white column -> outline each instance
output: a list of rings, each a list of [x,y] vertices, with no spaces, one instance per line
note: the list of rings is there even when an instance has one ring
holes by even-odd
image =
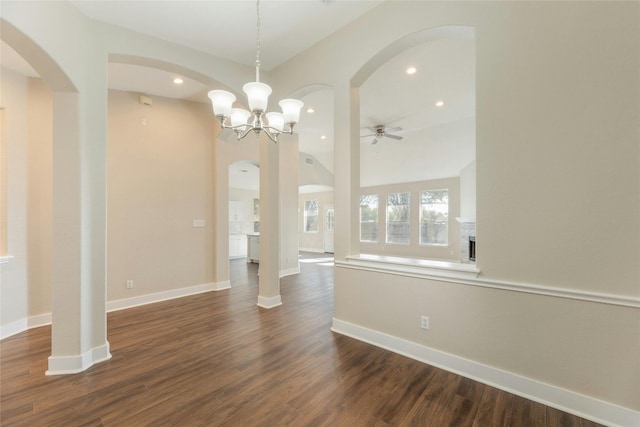
[[[264,308],[271,308],[281,305],[280,284],[279,280],[280,262],[280,203],[279,168],[279,145],[268,140],[265,135],[261,135],[260,142],[260,236],[259,292],[257,305]]]
[[[350,87],[348,82],[343,85],[334,87],[334,157],[335,237],[335,260],[344,260],[347,255],[359,254],[359,204],[360,182],[360,159],[359,126],[360,119],[359,100],[359,89]]]
[[[106,106],[106,91],[103,100],[105,105],[100,106],[100,99],[85,95],[84,104],[80,102],[82,98],[76,93],[54,92],[53,101],[54,126],[53,145],[53,232],[52,263],[52,346],[47,375],[68,374],[82,371],[96,363],[110,358],[109,347],[106,337],[106,127],[104,114],[99,120],[82,114],[83,107],[96,111]],[[95,131],[95,137],[89,138],[91,132],[81,133],[83,127]]]

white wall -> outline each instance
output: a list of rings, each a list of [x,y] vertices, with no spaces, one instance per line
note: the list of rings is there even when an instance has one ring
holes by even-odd
[[[475,219],[476,215],[476,163],[475,160],[466,166],[460,171],[460,217],[467,218],[471,218]]]

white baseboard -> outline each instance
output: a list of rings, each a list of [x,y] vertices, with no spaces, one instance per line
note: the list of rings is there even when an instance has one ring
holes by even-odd
[[[162,292],[124,299],[111,301],[107,302],[107,312],[115,311],[167,300],[197,294],[212,291],[218,291],[228,289],[231,287],[230,281],[224,281],[222,282],[210,283]],[[0,340],[4,339],[27,330],[52,324],[52,313],[44,313],[19,320],[0,326]]]
[[[323,248],[299,248],[299,252],[303,252],[320,253],[325,253]]]
[[[110,359],[111,355],[109,349],[109,344],[107,341],[104,345],[89,350],[79,355],[67,356],[50,356],[48,359],[48,369],[45,374],[48,376],[71,374],[82,372],[97,363]]]
[[[52,318],[51,312],[29,317],[25,319],[23,318],[0,327],[0,340],[6,338],[33,328],[35,328],[51,324]]]
[[[46,313],[38,315],[29,317],[28,320],[28,329],[36,328],[39,327],[49,325],[52,323],[52,314],[50,313]]]
[[[276,295],[278,296],[270,297],[266,297],[258,296],[258,300],[257,305],[260,307],[268,309],[276,307],[282,305],[281,296],[282,295]]]
[[[587,396],[479,363],[380,332],[334,318],[331,331],[351,337],[359,340],[443,369],[563,411],[609,426],[640,426],[640,412],[625,408]]]
[[[153,303],[182,297],[217,290],[221,290],[230,288],[230,282],[224,282],[210,283],[188,287],[175,289],[156,293],[143,295],[135,297],[117,300],[107,302],[107,312],[115,311],[134,307]]]
[[[231,284],[230,280],[226,280],[228,281],[216,282],[212,283],[213,287],[212,291],[217,291],[229,289],[231,288]]]
[[[281,278],[287,276],[300,273],[300,269],[299,265],[296,267],[285,269],[280,271],[280,276]]]
[[[9,337],[22,332],[28,329],[28,322],[27,318],[23,318],[6,324],[1,326],[0,327],[0,339],[8,338]]]

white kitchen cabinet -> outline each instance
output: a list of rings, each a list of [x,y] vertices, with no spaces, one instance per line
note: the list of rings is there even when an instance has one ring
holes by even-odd
[[[229,258],[243,258],[247,256],[247,236],[243,234],[234,234],[229,236]]]
[[[247,255],[247,262],[254,262],[259,263],[259,235],[255,234],[256,235],[247,235],[248,242]]]
[[[244,213],[243,202],[239,201],[229,201],[228,205],[229,207],[229,221],[244,221]]]

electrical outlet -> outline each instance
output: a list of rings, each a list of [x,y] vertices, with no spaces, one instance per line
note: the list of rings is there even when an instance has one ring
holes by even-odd
[[[126,288],[128,289],[132,289],[133,287],[133,280],[127,280],[126,284]]]
[[[421,323],[420,325],[422,329],[428,330],[429,328],[429,317],[425,316],[421,316]]]

